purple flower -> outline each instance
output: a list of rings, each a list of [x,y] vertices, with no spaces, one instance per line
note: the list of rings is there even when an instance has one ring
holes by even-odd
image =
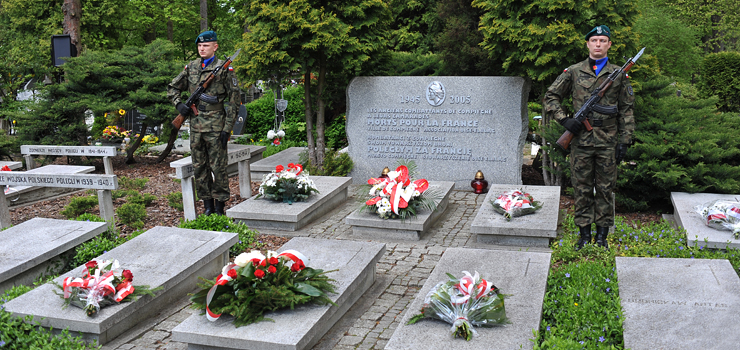
[[[608,288],[607,287],[606,292],[609,292],[610,290],[610,288]]]
[[[610,279],[608,278],[605,279],[606,282],[610,282]]]
[[[550,331],[550,326],[547,326],[546,331],[550,332],[548,331]]]
[[[604,340],[605,340],[603,336],[602,336],[600,337],[599,338],[599,342],[604,342]]]
[[[565,276],[566,278],[570,278],[570,274],[568,273],[566,273]]]

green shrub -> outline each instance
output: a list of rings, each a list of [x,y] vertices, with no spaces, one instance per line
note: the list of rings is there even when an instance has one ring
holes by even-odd
[[[125,197],[131,194],[138,193],[136,190],[132,190],[120,189],[119,190],[115,190],[111,191],[112,199],[116,199]]]
[[[273,91],[268,90],[262,97],[247,104],[248,116],[244,131],[245,134],[252,134],[252,139],[258,142],[266,140],[267,132],[274,128],[275,110],[275,95]],[[306,141],[305,122],[305,116],[303,98],[303,86],[287,87],[283,92],[283,99],[288,100],[288,106],[285,112],[285,120],[283,124],[283,128],[286,133],[284,140],[301,141]],[[300,123],[304,123],[301,131]]]
[[[740,52],[724,51],[726,52],[713,53],[706,55],[703,62],[700,89],[704,97],[715,96],[719,98],[717,105],[720,111],[740,113]]]
[[[126,190],[133,190],[140,191],[144,189],[146,185],[149,180],[148,178],[137,178],[133,179],[123,176],[118,179],[119,187]]]
[[[135,203],[125,203],[116,210],[116,214],[122,223],[135,229],[141,229],[144,225],[143,221],[146,217],[146,210],[144,205]]]
[[[72,269],[82,265],[91,260],[111,250],[126,241],[126,239],[117,237],[117,235],[110,231],[106,231],[106,232],[97,236],[90,240],[79,245],[75,250],[75,255],[71,262],[69,267]]]
[[[244,223],[236,223],[229,217],[221,215],[199,215],[196,220],[188,221],[184,221],[178,226],[181,228],[201,230],[229,232],[238,233],[240,241],[230,248],[230,255],[235,256],[243,252],[249,248],[258,248],[259,244],[256,240],[257,233],[251,230]]]
[[[97,196],[82,196],[72,198],[70,202],[61,212],[67,219],[71,219],[79,216],[98,205],[98,200]]]
[[[102,218],[100,216],[88,213],[82,213],[84,214],[80,215],[76,218],[73,220],[80,221],[100,222],[104,222],[106,221]]]
[[[320,169],[309,164],[307,152],[300,153],[300,162],[309,173],[309,174],[317,176],[338,176],[340,177],[347,176],[353,167],[353,162],[348,153],[340,153],[336,150],[330,150],[325,153],[324,165],[322,169]]]
[[[346,133],[346,114],[344,113],[336,117],[327,127],[325,131],[326,143],[328,148],[335,149],[341,149],[348,146],[348,141]]]
[[[183,199],[182,192],[173,192],[175,193],[170,193],[166,195],[167,200],[169,206],[176,209],[181,212],[184,211],[183,203]]]
[[[158,198],[154,195],[149,193],[144,193],[134,192],[134,193],[127,196],[127,202],[130,203],[140,204],[146,207],[150,205]]]

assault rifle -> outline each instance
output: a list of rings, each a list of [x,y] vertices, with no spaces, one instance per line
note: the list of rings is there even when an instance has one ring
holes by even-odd
[[[587,131],[591,131],[593,129],[588,120],[588,116],[594,111],[607,114],[610,112],[617,112],[613,109],[604,106],[598,105],[598,103],[608,89],[617,78],[623,73],[625,73],[630,70],[637,60],[643,53],[645,49],[645,47],[637,53],[638,54],[631,58],[620,68],[611,73],[607,78],[597,89],[593,91],[588,99],[581,107],[573,117],[577,121],[583,123]],[[557,144],[566,151],[575,135],[568,130],[566,130],[557,141]]]
[[[215,68],[207,78],[201,82],[195,90],[186,101],[184,104],[193,111],[193,114],[197,116],[199,112],[195,102],[199,100],[204,92],[215,78],[220,71],[227,68],[233,61],[239,53],[241,49],[238,49],[234,55],[230,57],[220,66]],[[172,122],[173,127],[174,125],[175,130],[179,130],[186,117],[179,113],[178,115]]]

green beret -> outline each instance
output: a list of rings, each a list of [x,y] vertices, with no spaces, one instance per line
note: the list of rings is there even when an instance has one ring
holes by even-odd
[[[585,36],[585,40],[588,41],[590,37],[595,35],[600,36],[606,36],[610,38],[610,28],[605,25],[600,25],[595,27]]]
[[[205,31],[202,33],[196,38],[195,43],[210,42],[216,42],[217,40],[217,36],[215,32],[213,31]]]

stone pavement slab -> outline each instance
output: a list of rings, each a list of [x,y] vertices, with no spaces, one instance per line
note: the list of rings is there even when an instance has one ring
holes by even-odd
[[[729,246],[730,248],[740,249],[740,239],[734,238],[731,231],[719,230],[706,226],[701,216],[694,211],[695,206],[704,204],[719,199],[729,200],[733,201],[740,202],[740,195],[717,194],[707,193],[697,193],[691,194],[683,192],[671,192],[671,200],[674,207],[674,219],[678,225],[686,230],[687,245],[691,246],[698,245],[703,245],[710,248],[724,249]]]
[[[429,191],[436,191],[440,193],[441,197],[437,205],[436,210],[432,211],[425,209],[420,210],[415,217],[406,220],[396,219],[382,219],[375,213],[368,211],[361,212],[359,208],[345,218],[345,222],[352,227],[352,231],[354,238],[369,238],[378,240],[387,239],[392,239],[419,240],[436,222],[446,211],[450,195],[455,186],[455,182],[445,181],[429,181]]]
[[[506,185],[495,184],[490,186],[489,190],[470,227],[471,232],[477,235],[477,242],[501,245],[548,247],[550,238],[556,238],[558,223],[559,211],[560,187],[556,186]],[[503,215],[496,212],[491,204],[498,196],[512,190],[521,190],[532,195],[534,200],[542,203],[542,208],[531,214],[513,218],[508,222]]]
[[[0,232],[0,292],[10,288],[15,285],[32,285],[33,281],[47,269],[51,267],[51,263],[64,253],[73,249],[78,245],[107,230],[106,222],[88,222],[39,218],[34,218],[20,224],[9,228]]]
[[[550,263],[550,253],[457,248],[448,248],[437,263],[426,282],[409,306],[385,348],[388,350],[415,349],[531,349],[534,345],[529,340],[532,336],[532,330],[538,330],[541,319],[542,307]],[[458,277],[462,276],[462,271],[479,272],[482,277],[500,288],[502,293],[512,295],[505,300],[506,315],[513,323],[503,327],[477,328],[478,336],[469,342],[452,338],[449,331],[451,326],[443,321],[424,319],[412,325],[405,324],[409,319],[420,312],[425,297],[435,284],[448,280],[446,273],[450,273]]]
[[[102,308],[95,317],[88,317],[83,310],[72,306],[63,309],[63,300],[53,292],[57,288],[50,284],[45,284],[5,304],[5,310],[19,316],[34,315],[34,321],[47,328],[53,327],[54,331],[69,329],[73,336],[81,335],[87,341],[95,340],[100,344],[105,344],[138,323],[154,315],[174,301],[186,297],[186,293],[191,292],[196,288],[197,276],[208,276],[218,274],[228,259],[228,249],[238,241],[238,235],[234,233],[194,230],[168,227],[155,227],[102,255],[98,259],[117,259],[123,268],[131,270],[134,276],[134,285],[148,285],[152,288],[163,287],[154,297],[144,296],[133,302],[128,302]],[[80,276],[83,267],[81,266],[53,280],[60,285],[66,276]]]
[[[222,349],[245,349],[260,350],[307,349],[314,345],[365,292],[372,285],[375,278],[375,265],[385,252],[385,244],[348,241],[328,240],[298,237],[285,244],[279,251],[291,249],[299,251],[311,260],[308,266],[328,271],[337,270],[328,274],[332,279],[336,280],[337,294],[329,296],[338,306],[326,305],[301,305],[292,310],[282,310],[269,313],[265,315],[276,322],[260,322],[237,328],[233,324],[232,316],[223,316],[214,322],[208,321],[205,315],[193,315],[172,330],[174,341],[188,343],[191,350]]]
[[[291,231],[295,231],[299,229],[345,202],[348,196],[348,188],[352,179],[348,177],[314,176],[310,176],[320,193],[312,193],[306,201],[300,201],[290,204],[279,202],[263,197],[254,196],[227,210],[226,215],[235,220],[245,223],[251,228],[261,228]]]
[[[624,323],[624,347],[634,350],[671,349],[736,349],[740,343],[740,332],[735,331],[740,323],[740,280],[729,261],[724,259],[692,259],[616,257],[616,265],[619,283],[619,294],[625,318]]]

